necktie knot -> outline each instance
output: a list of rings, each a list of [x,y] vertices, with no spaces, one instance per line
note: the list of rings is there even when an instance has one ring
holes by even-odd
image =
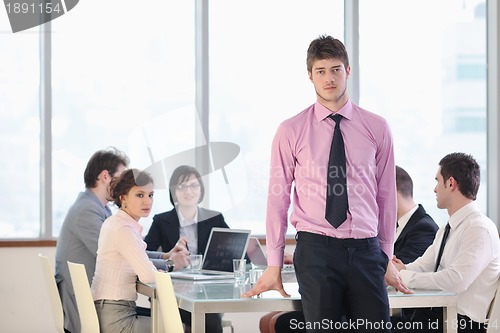
[[[335,127],[339,127],[340,125],[340,123],[343,118],[343,116],[339,114],[335,114],[334,116],[333,114],[328,117],[335,121]]]

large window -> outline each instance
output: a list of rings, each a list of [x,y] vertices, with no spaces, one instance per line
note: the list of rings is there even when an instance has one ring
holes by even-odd
[[[194,40],[194,5],[190,0],[173,3],[157,0],[146,1],[149,8],[144,15],[140,14],[136,2],[117,0],[109,1],[87,0],[81,2],[69,13],[52,23],[53,85],[52,152],[53,236],[57,236],[68,209],[84,186],[83,171],[90,156],[97,150],[113,146],[127,153],[131,160],[130,167],[150,168],[153,164],[158,187],[163,187],[165,177],[163,165],[164,158],[193,147],[195,143],[195,133],[200,127],[195,107]],[[166,211],[170,205],[165,189],[157,189],[154,211]],[[148,221],[144,221],[146,232],[149,228]]]
[[[203,206],[222,211],[231,228],[250,228],[254,234],[264,234],[271,141],[280,122],[296,114],[315,102],[315,93],[306,71],[306,50],[311,40],[324,33],[345,40],[345,23],[359,22],[359,34],[347,39],[348,49],[359,50],[359,65],[352,61],[351,78],[359,89],[351,94],[359,105],[386,118],[390,124],[394,135],[396,162],[410,173],[415,183],[415,197],[441,225],[446,221],[446,212],[437,209],[433,192],[435,171],[440,158],[455,150],[473,154],[482,166],[482,182],[478,202],[482,210],[486,212],[486,8],[484,0],[359,0],[359,13],[344,13],[344,0],[286,1],[235,1],[227,0],[170,2],[150,0],[139,6],[132,0],[84,0],[66,14],[52,21],[48,41],[40,38],[39,27],[12,35],[5,12],[0,11],[0,124],[1,128],[0,155],[2,160],[0,238],[27,238],[56,237],[68,209],[83,188],[83,171],[91,153],[112,145],[126,152],[131,159],[131,167],[146,168],[154,172],[158,187],[153,212],[143,223],[146,234],[153,214],[171,209],[165,186],[180,154],[188,154],[183,163],[209,164],[214,171],[206,174],[207,194]],[[211,147],[209,161],[199,161],[194,149],[203,145]],[[40,139],[41,124],[51,123],[51,145]],[[199,15],[208,7],[208,33],[201,33]],[[40,90],[44,70],[51,70],[50,89]],[[43,94],[52,97],[48,112],[43,112],[40,106]],[[44,216],[43,202],[50,204],[50,216]],[[208,75],[199,75],[200,66],[206,66]],[[209,92],[200,104],[200,89]],[[51,69],[41,58],[51,56]],[[48,151],[50,164],[40,158]],[[44,170],[51,170],[46,184]]]
[[[5,11],[0,11],[0,129],[0,159],[2,164],[0,176],[0,209],[2,213],[0,217],[0,237],[30,238],[39,236],[40,224],[40,163],[39,156],[40,146],[39,81],[40,73],[39,50],[39,37],[37,28],[30,32],[12,34],[8,19]]]
[[[409,172],[414,182],[414,196],[417,202],[421,203],[438,224],[446,224],[448,213],[437,208],[433,190],[436,183],[434,179],[440,159],[450,152],[465,152],[474,156],[482,168],[486,166],[486,3],[480,0],[469,0],[459,1],[451,0],[435,1],[429,0],[409,1],[387,0],[376,1],[362,0],[360,4],[359,68],[360,76],[360,105],[388,119],[394,136],[396,163]],[[486,170],[483,169],[478,203],[482,211],[486,213],[486,191],[487,187]],[[378,13],[398,13],[381,17]]]
[[[240,2],[219,0],[211,2],[209,38],[210,46],[210,137],[212,141],[232,141],[241,147],[240,157],[234,162],[239,172],[237,177],[228,180],[232,201],[220,201],[224,188],[212,187],[210,204],[213,209],[222,210],[231,227],[250,228],[254,234],[265,234],[266,199],[269,175],[269,164],[271,143],[279,123],[296,114],[315,102],[314,88],[308,78],[306,64],[306,53],[309,43],[320,34],[329,34],[342,39],[344,34],[344,8],[343,1],[324,0],[311,2],[265,1]],[[294,229],[290,226],[288,232],[293,233]]]

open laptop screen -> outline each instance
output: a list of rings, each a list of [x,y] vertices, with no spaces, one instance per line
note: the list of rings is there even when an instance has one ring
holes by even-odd
[[[224,228],[212,228],[211,233],[206,250],[205,251],[203,262],[202,272],[208,272],[212,271],[233,273],[233,259],[239,259],[244,258],[246,251],[251,230],[230,229]]]
[[[254,265],[259,266],[263,266],[261,267],[267,266],[267,262],[266,255],[257,237],[250,237],[249,242],[247,249],[247,253],[248,257]]]

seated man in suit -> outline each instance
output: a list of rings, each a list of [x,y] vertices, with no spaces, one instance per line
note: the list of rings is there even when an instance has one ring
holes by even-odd
[[[396,166],[397,209],[398,224],[397,225],[394,248],[394,254],[404,263],[408,263],[415,260],[424,253],[427,247],[431,245],[438,229],[437,225],[434,221],[426,212],[422,205],[415,204],[413,197],[413,183],[411,177],[403,168]],[[291,326],[292,324],[305,321],[302,312],[298,311],[284,311],[282,312],[272,312],[266,315],[261,318],[260,328],[262,333],[270,333],[274,330],[268,326],[274,326],[275,333],[296,332],[305,332],[305,330],[298,329],[296,325]],[[413,309],[406,309],[405,313]]]
[[[415,260],[424,253],[427,248],[431,245],[438,229],[437,225],[431,217],[426,212],[422,205],[415,204],[413,197],[413,183],[411,177],[403,168],[396,166],[397,207],[397,213],[398,221],[395,238],[394,249],[395,254],[404,264],[409,263]]]
[[[433,289],[455,292],[458,296],[457,306],[458,318],[446,318],[456,324],[459,333],[485,333],[488,310],[497,288],[500,271],[500,241],[497,228],[493,221],[481,213],[475,202],[480,183],[480,167],[472,156],[462,153],[453,153],[445,156],[439,163],[439,167],[435,178],[437,183],[434,189],[436,195],[437,207],[448,211],[449,219],[447,224],[439,229],[432,245],[419,258],[407,265],[396,258],[392,259],[400,273],[405,285],[412,288]],[[422,324],[420,332],[440,332],[443,322],[442,311],[439,307],[429,309],[419,309],[408,319]],[[397,333],[403,330],[392,330]],[[435,326],[440,327],[436,331]]]

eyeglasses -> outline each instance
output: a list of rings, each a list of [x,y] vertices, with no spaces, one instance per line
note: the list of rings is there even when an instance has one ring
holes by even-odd
[[[194,183],[189,185],[185,184],[180,184],[175,187],[177,191],[185,191],[189,188],[191,191],[195,191],[199,190],[201,185],[198,183]]]

